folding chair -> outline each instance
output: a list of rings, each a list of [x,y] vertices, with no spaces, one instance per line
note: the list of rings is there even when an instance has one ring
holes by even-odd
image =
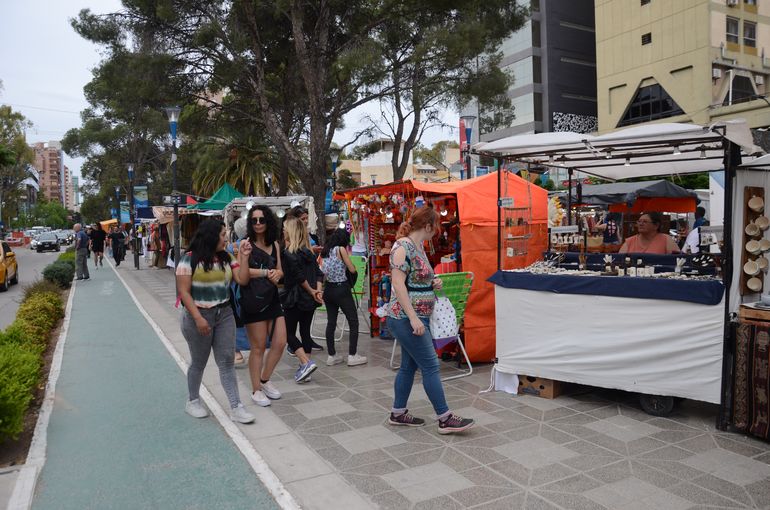
[[[463,340],[459,338],[459,331],[463,324],[467,302],[472,286],[474,276],[472,272],[456,272],[436,275],[442,282],[442,291],[450,301],[455,310],[458,327],[458,344],[468,368],[460,374],[441,378],[445,381],[468,376],[473,373],[473,368],[463,344]],[[393,370],[400,367],[394,363],[397,344],[397,339],[394,340],[390,361],[390,366]]]
[[[356,303],[356,309],[360,317],[362,316],[367,326],[367,330],[362,333],[369,334],[368,329],[370,325],[370,321],[368,315],[368,310],[364,309],[361,315],[361,305],[364,301],[365,293],[366,295],[368,272],[368,261],[365,256],[355,255],[351,255],[351,261],[356,269],[358,276],[356,283],[352,290],[353,296]],[[345,319],[343,328],[348,329],[347,321]]]

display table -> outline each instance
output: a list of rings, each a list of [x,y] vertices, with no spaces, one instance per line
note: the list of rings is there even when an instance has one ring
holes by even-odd
[[[724,323],[724,287],[719,281],[669,280],[647,278],[540,275],[528,273],[498,272],[489,279],[495,284],[498,370],[506,373],[541,377],[563,381],[656,395],[682,397],[714,403],[720,402]]]

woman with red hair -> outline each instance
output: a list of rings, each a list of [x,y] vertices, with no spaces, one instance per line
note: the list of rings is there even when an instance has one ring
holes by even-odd
[[[454,414],[449,410],[440,378],[440,368],[429,327],[429,320],[435,304],[435,290],[441,290],[441,280],[435,277],[429,260],[424,250],[424,242],[440,234],[439,215],[432,207],[421,207],[414,212],[409,220],[400,226],[390,257],[390,265],[392,273],[392,293],[386,325],[396,338],[401,348],[402,361],[394,383],[394,402],[389,421],[390,426],[423,426],[426,420],[409,415],[406,404],[413,385],[416,370],[420,368],[424,388],[439,421],[438,432],[444,434],[463,432],[474,426],[474,421]]]

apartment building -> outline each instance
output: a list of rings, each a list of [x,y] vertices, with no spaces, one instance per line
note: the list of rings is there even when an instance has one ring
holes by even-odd
[[[733,118],[745,118],[752,129],[770,125],[770,104],[767,98],[770,67],[770,19],[770,0],[595,0],[595,10],[599,133],[622,127],[649,122],[691,122],[704,125]]]
[[[65,165],[63,166],[64,172],[64,204],[65,208],[69,210],[73,210],[74,206],[74,192],[72,176],[68,167]]]
[[[594,8],[592,0],[534,0],[529,2],[531,17],[522,28],[511,34],[498,49],[503,53],[502,69],[513,77],[513,82],[507,93],[511,100],[511,109],[505,113],[485,111],[484,106],[475,103],[462,108],[461,115],[477,116],[471,142],[491,141],[514,135],[556,131],[592,132],[596,130],[597,114],[595,46],[594,29]]]
[[[390,139],[384,138],[370,142],[378,145],[378,150],[361,160],[341,160],[338,167],[338,171],[345,169],[351,172],[352,178],[362,185],[385,184],[393,181],[392,156],[394,141]],[[460,148],[445,148],[442,161],[432,161],[415,164],[410,153],[408,165],[402,180],[419,180],[425,182],[445,182],[450,180],[451,166],[460,160]]]
[[[37,170],[39,174],[39,182],[40,193],[47,201],[54,201],[65,204],[65,167],[63,163],[63,153],[60,142],[56,141],[51,141],[47,143],[41,142],[35,143],[32,147],[35,154],[35,161],[34,166]]]

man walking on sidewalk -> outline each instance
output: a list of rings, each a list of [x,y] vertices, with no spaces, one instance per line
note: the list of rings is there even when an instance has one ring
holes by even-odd
[[[74,225],[74,230],[76,234],[75,246],[76,250],[76,280],[86,280],[90,278],[88,267],[87,267],[89,239],[87,235],[82,229],[82,225],[78,223]]]

